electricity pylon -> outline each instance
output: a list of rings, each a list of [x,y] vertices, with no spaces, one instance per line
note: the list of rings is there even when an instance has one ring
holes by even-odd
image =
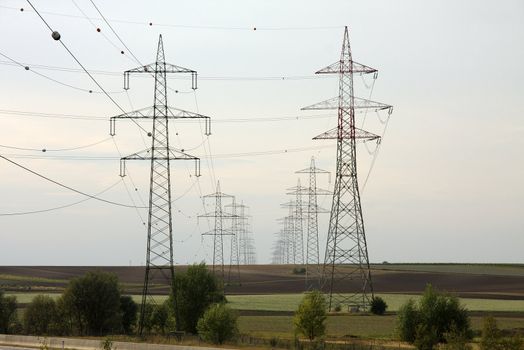
[[[150,287],[153,282],[162,282],[167,281],[170,286],[175,286],[175,272],[173,260],[173,228],[171,204],[171,184],[170,161],[175,160],[195,160],[195,175],[200,177],[200,164],[198,158],[170,147],[168,119],[189,118],[204,118],[206,122],[206,134],[209,135],[210,118],[199,114],[169,107],[167,103],[167,73],[186,73],[192,75],[192,88],[197,89],[197,72],[189,69],[166,63],[162,39],[160,34],[157,50],[156,62],[124,72],[124,89],[129,89],[129,74],[134,73],[147,73],[155,76],[154,105],[150,107],[112,117],[110,119],[110,134],[115,136],[116,119],[153,119],[152,132],[147,133],[152,139],[152,148],[121,158],[120,163],[120,176],[125,176],[126,160],[149,160],[151,165],[150,170],[150,185],[147,236],[146,266],[143,286],[139,327],[139,335],[143,334],[146,304],[155,302],[150,293]],[[175,292],[175,309],[178,314],[178,308]]]
[[[289,263],[296,265],[304,265],[303,227],[303,218],[304,204],[302,201],[302,193],[308,188],[300,186],[300,180],[298,180],[298,186],[286,190],[292,191],[285,193],[295,195],[295,199],[281,204],[281,207],[289,209],[289,214],[285,217],[279,220],[279,221],[283,222],[284,228],[284,234],[287,240],[288,248]]]
[[[324,281],[327,285],[329,305],[329,310],[338,305],[366,309],[369,305],[373,296],[373,290],[365,232],[357,177],[356,144],[358,140],[366,141],[379,139],[381,137],[355,127],[355,111],[368,109],[377,110],[392,109],[390,105],[354,97],[353,74],[375,74],[377,70],[353,61],[349,41],[347,26],[345,29],[341,55],[338,61],[316,72],[316,74],[339,74],[339,96],[304,108],[302,110],[312,110],[335,109],[338,113],[338,126],[314,138],[315,139],[337,139],[337,160],[335,181],[323,272]]]
[[[230,208],[231,212],[232,219],[231,228],[231,241],[230,239],[231,246],[229,267],[228,271],[227,284],[231,285],[235,283],[239,285],[241,284],[240,275],[240,260],[239,239],[243,229],[243,221],[246,218],[240,213],[243,213],[243,207],[246,207],[242,204],[237,204],[235,198],[233,198],[233,202],[229,205],[225,205],[225,208]]]
[[[238,235],[239,257],[239,265],[245,265],[249,264],[249,232],[248,228],[249,224],[249,216],[247,212],[249,208],[248,206],[244,205],[243,200],[240,205],[236,204],[236,210],[238,229]]]
[[[320,169],[315,166],[315,161],[314,157],[311,157],[310,167],[295,172],[301,174],[309,174],[309,187],[304,191],[301,192],[308,195],[308,204],[305,212],[307,215],[307,223],[306,258],[305,262],[306,266],[306,288],[307,290],[320,288],[321,277],[319,248],[318,227],[318,213],[327,213],[328,211],[318,206],[317,201],[317,196],[322,195],[328,195],[333,194],[329,191],[318,188],[316,184],[317,174],[330,174],[330,172]]]
[[[291,215],[293,219],[293,236],[296,258],[295,256],[294,263],[296,264],[303,265],[305,261],[304,256],[303,218],[303,214],[304,210],[303,206],[302,195],[308,188],[301,186],[300,179],[297,179],[297,186],[292,188],[287,188],[287,195],[294,195],[295,199],[292,203],[290,209],[292,209]]]
[[[236,217],[233,215],[225,212],[223,206],[223,199],[234,200],[234,196],[222,193],[220,189],[220,181],[217,182],[216,192],[202,197],[205,199],[215,199],[214,207],[215,207],[214,211],[199,215],[198,218],[214,218],[214,228],[211,230],[202,234],[202,236],[208,235],[213,236],[213,261],[212,270],[215,275],[218,274],[222,281],[225,281],[224,247],[224,238],[222,237],[232,235],[231,231],[224,228],[224,224],[223,220],[227,218],[230,219]]]

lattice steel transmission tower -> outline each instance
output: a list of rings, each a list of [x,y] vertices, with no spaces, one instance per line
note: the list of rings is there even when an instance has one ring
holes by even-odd
[[[223,193],[220,188],[220,183],[218,180],[215,193],[210,194],[203,196],[204,200],[209,199],[215,199],[214,208],[215,208],[213,212],[209,212],[198,216],[198,218],[214,218],[214,228],[211,230],[202,234],[203,237],[208,235],[213,237],[213,259],[212,270],[215,275],[219,275],[224,282],[226,276],[225,272],[224,253],[224,236],[228,236],[232,235],[232,231],[226,229],[224,223],[224,219],[233,219],[235,216],[224,211],[224,199],[230,200],[231,202],[234,200],[234,196]]]
[[[308,204],[306,210],[304,211],[307,216],[306,261],[305,259],[306,273],[305,277],[307,290],[320,288],[321,271],[320,266],[319,239],[318,236],[318,213],[327,213],[328,211],[318,206],[317,201],[317,196],[322,195],[328,195],[333,194],[329,191],[317,188],[317,174],[326,174],[330,175],[330,172],[320,169],[316,167],[314,157],[311,157],[310,167],[302,170],[296,171],[296,173],[309,175],[309,187],[302,190],[302,194],[307,194],[308,198]]]
[[[242,233],[244,217],[240,214],[242,210],[243,204],[238,205],[234,197],[231,204],[225,205],[225,208],[230,208],[231,212],[230,213],[232,217],[231,227],[230,252],[230,258],[228,271],[227,284],[241,284],[240,275],[240,259],[239,238]]]
[[[297,186],[287,189],[287,195],[295,195],[295,200],[290,202],[284,205],[290,205],[290,215],[293,221],[293,235],[294,259],[294,263],[302,266],[305,262],[304,255],[304,235],[303,224],[304,218],[303,216],[304,210],[302,198],[303,193],[307,192],[307,187],[302,187],[299,178],[297,181]]]
[[[242,200],[241,204],[236,206],[237,210],[238,220],[238,228],[239,260],[239,265],[247,265],[253,262],[252,255],[250,245],[251,244],[250,239],[249,220],[250,216],[248,212],[249,207],[245,205]]]
[[[318,136],[313,139],[337,139],[337,160],[335,181],[325,258],[323,270],[324,281],[329,294],[329,310],[338,305],[364,309],[368,307],[373,296],[373,289],[369,261],[357,176],[356,141],[377,140],[379,136],[355,127],[355,111],[369,109],[375,110],[392,109],[390,105],[354,97],[353,74],[376,74],[377,70],[353,61],[349,41],[347,26],[345,29],[341,55],[338,61],[316,72],[316,74],[337,74],[339,78],[339,96],[301,109],[306,110],[314,110],[333,109],[338,111],[338,126]]]
[[[150,160],[150,183],[145,276],[143,286],[139,327],[139,334],[143,334],[146,302],[155,302],[150,293],[150,287],[152,283],[166,282],[172,287],[175,282],[175,272],[173,260],[173,226],[171,204],[172,199],[171,192],[172,179],[170,169],[170,161],[175,160],[195,160],[195,175],[200,176],[200,164],[198,158],[170,147],[168,119],[189,118],[204,118],[206,122],[206,135],[210,134],[210,117],[170,107],[167,103],[167,73],[186,73],[192,75],[192,88],[196,89],[197,72],[189,69],[166,63],[162,39],[160,34],[157,50],[156,62],[124,72],[124,89],[129,89],[129,74],[134,73],[147,73],[155,76],[154,105],[150,107],[112,117],[110,119],[110,135],[115,135],[116,119],[152,119],[152,132],[147,133],[152,139],[152,148],[121,158],[120,163],[120,175],[125,177],[126,161],[131,160]],[[175,296],[175,305],[177,313],[178,310]]]

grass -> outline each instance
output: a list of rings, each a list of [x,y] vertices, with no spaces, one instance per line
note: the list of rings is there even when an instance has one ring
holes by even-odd
[[[235,309],[244,310],[275,311],[292,311],[296,310],[302,297],[302,294],[280,294],[278,295],[235,295],[227,297],[231,307]],[[524,312],[524,300],[508,300],[486,299],[460,298],[461,301],[469,311],[515,311]],[[418,300],[421,295],[395,294],[376,294],[385,300],[388,305],[388,311],[398,311],[401,305],[410,299]]]
[[[381,316],[367,315],[344,315],[342,316],[328,316],[327,321],[327,333],[330,338],[342,338],[353,337],[383,339],[395,339],[396,316],[392,315]],[[291,339],[294,337],[293,320],[293,316],[239,316],[239,329],[241,333],[245,333],[255,337],[269,338],[274,337],[285,339]],[[497,317],[497,323],[500,329],[524,329],[524,318],[501,317]],[[482,317],[476,316],[471,317],[472,327],[473,331],[480,331],[482,324]]]
[[[270,311],[292,311],[296,310],[302,298],[302,294],[276,294],[272,295],[236,295],[226,296],[229,302],[229,306],[234,309],[241,310]],[[487,312],[491,311],[500,312],[524,312],[524,300],[477,299],[473,298],[461,298],[460,300],[467,309],[471,311],[482,311]],[[411,298],[417,301],[421,295],[395,294],[376,294],[385,300],[388,305],[388,311],[396,312],[400,307],[404,303]],[[48,295],[53,298],[57,298],[61,295],[58,293],[16,293],[5,293],[16,296],[19,303],[29,303],[38,294],[43,294]],[[158,295],[153,298],[160,303],[167,299],[168,295]],[[141,303],[141,295],[133,295],[134,302]]]

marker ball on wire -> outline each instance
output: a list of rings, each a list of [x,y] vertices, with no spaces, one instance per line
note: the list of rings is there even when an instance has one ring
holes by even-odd
[[[101,29],[99,28],[96,29],[97,32],[101,32]]]
[[[151,131],[150,133],[149,131],[147,134],[148,137],[151,137],[152,135]]]
[[[30,68],[27,66],[25,66],[25,70],[29,70]]]
[[[60,40],[61,36],[59,32],[57,31],[53,31],[52,36],[53,39],[57,41]]]

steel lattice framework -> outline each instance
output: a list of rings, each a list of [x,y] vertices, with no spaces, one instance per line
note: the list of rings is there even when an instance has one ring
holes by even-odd
[[[380,137],[355,127],[355,110],[364,109],[380,110],[393,108],[389,105],[354,97],[353,74],[376,74],[377,70],[353,61],[350,46],[347,26],[345,29],[340,60],[316,72],[316,74],[337,74],[339,78],[339,96],[302,109],[305,110],[336,109],[338,113],[338,123],[337,127],[316,137],[315,139],[337,139],[337,157],[335,181],[326,249],[323,271],[324,283],[328,293],[329,310],[338,305],[363,309],[368,307],[373,296],[373,290],[366,239],[357,176],[356,144],[358,140],[375,140]]]
[[[243,232],[243,221],[246,219],[243,215],[243,210],[245,206],[242,204],[238,205],[234,197],[232,203],[233,204],[225,205],[226,208],[230,208],[230,212],[232,217],[231,230],[231,237],[230,244],[231,242],[230,258],[227,281],[227,285],[236,284],[241,285],[240,276],[240,256],[239,239]]]
[[[318,230],[318,213],[327,213],[328,211],[318,206],[317,200],[317,196],[322,195],[332,195],[330,191],[324,190],[317,187],[317,174],[330,174],[330,172],[320,169],[316,167],[314,157],[311,157],[310,167],[302,170],[296,171],[296,173],[309,175],[309,187],[301,192],[308,195],[308,203],[306,211],[307,217],[306,257],[305,263],[306,265],[306,290],[316,289],[320,288],[320,284],[321,275]]]
[[[170,147],[169,132],[169,120],[181,118],[204,118],[206,122],[206,134],[210,135],[210,117],[169,107],[167,103],[167,73],[186,73],[192,75],[192,88],[196,90],[196,71],[166,63],[163,45],[162,36],[160,35],[157,49],[156,62],[124,72],[124,89],[129,89],[129,74],[134,73],[145,73],[153,75],[155,79],[154,100],[153,107],[146,108],[112,117],[110,121],[110,134],[115,135],[116,119],[153,119],[152,130],[148,135],[152,138],[152,147],[120,159],[120,175],[125,177],[126,161],[131,160],[149,160],[151,165],[150,172],[150,183],[145,276],[143,286],[139,327],[139,334],[143,334],[146,303],[155,303],[150,294],[150,287],[154,280],[157,283],[166,282],[172,287],[175,282],[175,272],[173,258],[173,227],[171,201],[172,201],[171,190],[172,181],[169,163],[173,160],[190,160],[195,161],[195,175],[200,176],[200,164],[198,158]],[[178,310],[175,297],[176,312]]]
[[[213,259],[212,270],[214,274],[218,274],[222,281],[225,281],[224,244],[224,236],[228,236],[232,235],[231,230],[226,230],[224,223],[224,219],[232,219],[236,217],[236,215],[230,214],[224,211],[224,200],[234,201],[234,196],[223,193],[220,188],[220,182],[218,180],[215,193],[209,194],[202,197],[205,199],[215,199],[214,208],[215,208],[213,212],[206,213],[198,216],[198,218],[214,218],[214,228],[211,230],[202,234],[202,236],[213,236]]]

